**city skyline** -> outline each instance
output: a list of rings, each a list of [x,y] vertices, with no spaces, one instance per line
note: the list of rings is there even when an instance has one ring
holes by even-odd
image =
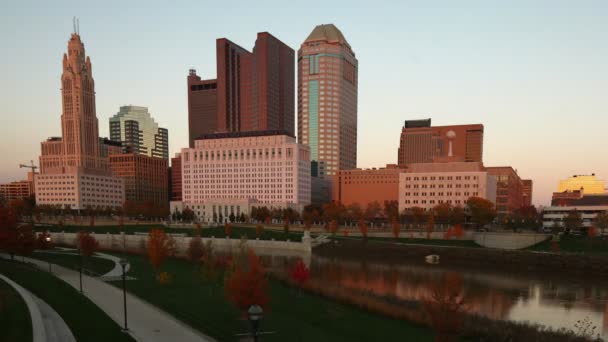
[[[497,24],[485,19],[467,23],[452,12],[450,23],[459,23],[452,32],[446,23],[431,31],[421,31],[428,26],[415,20],[396,32],[388,32],[396,17],[386,10],[387,22],[378,35],[396,41],[406,30],[405,51],[397,49],[389,55],[374,54],[374,50],[385,46],[376,36],[365,32],[369,22],[358,28],[356,21],[328,15],[314,16],[295,23],[286,11],[275,8],[275,12],[287,14],[275,21],[246,19],[240,26],[218,25],[206,33],[186,34],[193,25],[186,20],[168,33],[151,30],[146,21],[142,27],[120,24],[105,31],[108,22],[81,7],[72,9],[81,19],[81,33],[87,44],[87,55],[91,55],[95,62],[97,115],[101,122],[100,136],[108,136],[106,122],[117,106],[126,103],[136,103],[149,107],[161,125],[170,129],[170,155],[188,145],[187,102],[184,80],[189,68],[196,68],[206,79],[214,76],[215,38],[227,36],[248,50],[257,31],[269,31],[295,50],[316,25],[334,23],[346,36],[356,52],[360,65],[358,121],[358,167],[381,167],[388,163],[395,163],[402,121],[430,117],[436,125],[452,125],[478,122],[485,125],[484,160],[486,165],[512,165],[523,178],[532,178],[536,184],[533,203],[547,205],[560,180],[574,174],[595,173],[606,179],[608,165],[597,154],[589,153],[601,139],[608,120],[602,113],[607,109],[599,89],[606,89],[607,69],[599,64],[608,54],[605,48],[593,44],[594,38],[606,24],[599,21],[605,11],[579,7],[569,12],[564,8],[543,9],[547,19],[542,24],[533,22],[534,8],[520,13],[515,9],[503,9],[505,17]],[[57,73],[67,32],[71,32],[71,17],[52,11],[35,26],[24,25],[13,38],[7,37],[10,25],[16,26],[13,16],[27,23],[26,8],[13,8],[3,14],[2,35],[21,62],[15,63],[12,56],[3,56],[2,69],[6,77],[1,81],[5,90],[3,114],[0,178],[2,182],[23,179],[24,173],[17,164],[37,159],[40,141],[61,131],[57,124],[61,108]],[[155,50],[135,37],[151,38],[158,34]],[[488,32],[505,39],[506,44],[492,43]],[[361,8],[348,9],[346,16],[365,13]],[[558,23],[560,18],[569,18],[568,30]],[[438,40],[424,41],[434,33],[442,33]],[[491,8],[472,8],[471,12],[479,14]],[[139,64],[137,50],[148,55]],[[441,51],[452,54],[451,61],[440,55]],[[10,141],[16,141],[19,148],[9,150]],[[488,24],[486,31],[472,32],[482,25]],[[425,9],[411,8],[412,13],[425,13]],[[503,25],[517,25],[512,33]],[[25,92],[35,83],[37,92]],[[402,53],[403,59],[395,60],[392,55]],[[40,7],[27,12],[40,15]],[[524,39],[529,32],[536,35],[534,39]],[[550,54],[555,49],[561,49],[559,56]],[[427,18],[430,23],[437,23],[438,18]],[[563,46],[551,34],[561,37]],[[569,144],[559,144],[566,136]],[[509,52],[514,45],[518,54]],[[178,54],[179,63],[171,63]],[[126,14],[136,9],[127,7]],[[385,120],[377,120],[385,112]],[[458,47],[459,42],[470,49]]]

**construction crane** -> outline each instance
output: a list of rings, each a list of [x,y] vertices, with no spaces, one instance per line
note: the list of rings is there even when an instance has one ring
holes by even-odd
[[[30,165],[24,164],[20,164],[19,167],[22,168],[30,168],[34,174],[36,173],[36,169],[40,168],[39,167],[34,165],[33,160],[31,160],[30,163]]]

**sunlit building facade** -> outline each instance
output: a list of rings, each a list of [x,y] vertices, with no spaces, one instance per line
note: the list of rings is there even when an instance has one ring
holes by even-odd
[[[595,174],[590,175],[575,175],[559,182],[558,188],[558,192],[572,191],[583,190],[586,195],[603,194],[607,191],[605,189],[606,185],[604,180],[597,178]]]
[[[318,177],[337,175],[338,170],[347,170],[357,168],[357,126],[358,62],[352,49],[339,29],[332,24],[316,26],[298,50],[298,137],[300,143],[310,146],[311,160],[318,162]]]
[[[110,140],[122,142],[123,153],[134,153],[161,158],[168,159],[168,129],[160,127],[151,116],[147,107],[129,105],[127,106],[121,106],[119,112],[109,119],[110,135]]]

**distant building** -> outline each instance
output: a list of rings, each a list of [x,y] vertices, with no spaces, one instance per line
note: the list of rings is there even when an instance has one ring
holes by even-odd
[[[496,207],[497,213],[500,218],[504,218],[514,213],[514,211],[520,208],[524,205],[524,187],[521,179],[516,170],[509,166],[507,167],[487,167],[486,169],[490,175],[496,176],[497,186]]]
[[[407,171],[399,174],[399,211],[414,207],[421,207],[427,211],[431,210],[438,204],[446,203],[456,206],[465,207],[469,197],[480,197],[496,203],[496,178],[486,171],[482,164],[477,162],[450,162],[448,163],[420,163],[410,164]]]
[[[412,163],[425,163],[450,161],[455,162],[483,162],[483,143],[484,127],[480,124],[467,125],[435,126],[431,126],[431,119],[424,120],[409,120],[405,122],[401,132],[400,145],[398,151],[398,165],[406,166]]]
[[[221,38],[216,40],[217,80],[203,80],[197,75],[195,70],[191,70],[188,78],[190,147],[193,147],[194,141],[200,135],[218,132],[239,132],[277,130],[285,130],[292,136],[295,130],[294,113],[295,55],[294,50],[267,32],[259,32],[253,50],[250,52],[225,38]],[[213,115],[214,107],[216,111],[215,119]]]
[[[586,195],[601,194],[605,194],[605,189],[606,183],[602,180],[597,178],[595,174],[590,175],[575,175],[559,182],[558,192],[572,191],[583,190]]]
[[[123,153],[134,153],[161,158],[168,159],[168,131],[164,128],[160,128],[151,116],[146,107],[127,105],[129,106],[121,106],[119,112],[109,119],[110,129],[110,139],[114,141],[118,141],[122,143]]]
[[[361,169],[345,170],[340,170],[333,178],[332,200],[337,201],[345,205],[349,205],[357,203],[364,208],[369,204],[373,202],[377,202],[381,205],[388,201],[399,201],[399,174],[406,171],[394,165],[388,165],[384,168]]]
[[[580,213],[582,221],[582,226],[579,228],[588,228],[594,225],[594,221],[598,214],[604,212],[608,213],[608,196],[594,195],[597,197],[604,197],[602,198],[597,198],[591,201],[587,204],[582,204],[585,202],[574,203],[564,206],[555,206],[545,207],[543,211],[543,228],[551,229],[556,227],[563,228],[564,226],[564,220],[571,212],[576,210]]]
[[[147,155],[132,153],[126,154],[116,154],[110,155],[110,164],[113,175],[124,180],[125,194],[125,200],[140,203],[151,202],[158,206],[167,207],[169,202],[168,195],[168,160],[163,158],[151,157]]]
[[[63,207],[68,206],[74,209],[83,209],[88,206],[101,207],[120,207],[124,201],[124,184],[122,179],[111,176],[108,159],[110,152],[102,146],[98,133],[98,123],[95,106],[95,91],[90,58],[85,55],[84,45],[78,33],[73,33],[68,43],[68,53],[63,56],[63,72],[61,77],[62,107],[61,123],[62,137],[51,138],[41,143],[40,174],[35,177],[36,201],[38,205],[54,205]]]
[[[310,203],[311,190],[310,183],[310,154],[307,146],[296,143],[295,138],[284,131],[254,131],[256,132],[224,133],[203,135],[196,141],[194,148],[184,148],[181,152],[182,174],[182,200],[186,206],[200,205],[204,203],[254,200],[261,206],[285,208],[290,207],[299,210]]]
[[[525,206],[532,206],[533,192],[533,181],[531,180],[522,180],[522,190],[523,194],[522,205]]]
[[[23,200],[32,197],[35,193],[34,182],[34,178],[36,174],[32,172],[28,172],[27,180],[18,181],[7,183],[0,184],[0,198],[6,201],[16,200],[18,199]]]
[[[175,157],[171,158],[171,172],[170,176],[171,178],[171,190],[170,201],[182,201],[182,172],[181,157],[180,153],[176,153]]]
[[[339,29],[332,24],[316,26],[300,47],[298,54],[298,142],[310,146],[311,160],[319,162],[319,177],[336,175],[339,170],[347,170],[357,168],[357,118],[358,84],[358,62],[351,47]]]

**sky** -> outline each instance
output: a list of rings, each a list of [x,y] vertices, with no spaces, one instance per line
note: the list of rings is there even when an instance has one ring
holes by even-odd
[[[100,136],[108,136],[108,119],[126,104],[147,106],[160,126],[168,128],[171,155],[188,144],[186,76],[192,67],[204,78],[214,78],[216,73],[215,39],[225,37],[248,49],[253,47],[257,32],[268,31],[296,50],[316,25],[333,23],[341,30],[355,52],[359,62],[358,125],[358,167],[377,167],[396,162],[401,128],[405,119],[432,118],[434,125],[481,123],[485,126],[484,161],[485,166],[514,166],[520,176],[534,181],[533,201],[537,205],[548,205],[559,180],[575,174],[595,174],[608,180],[608,1],[380,1],[203,1],[37,1],[19,0],[0,3],[0,164],[0,182],[24,179],[26,170],[17,168],[19,163],[37,162],[41,142],[48,137],[61,135],[60,117],[61,113],[60,82],[62,57],[72,30],[72,16],[79,17],[81,36],[92,62]]]

